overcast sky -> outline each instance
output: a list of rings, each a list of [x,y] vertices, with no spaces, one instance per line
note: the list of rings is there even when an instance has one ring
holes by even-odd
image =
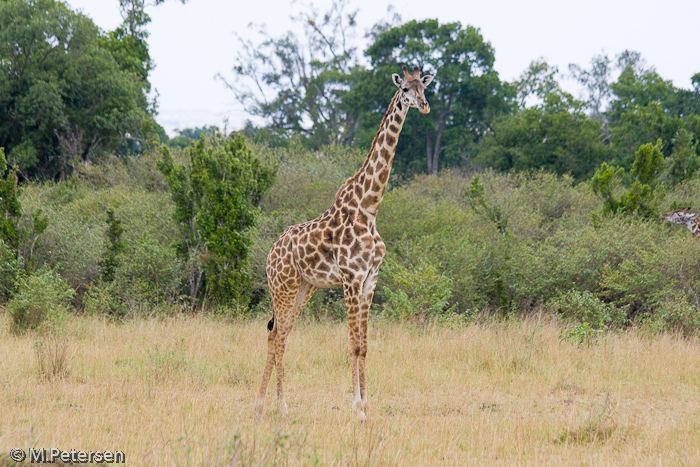
[[[502,79],[510,81],[519,76],[532,60],[541,57],[565,72],[569,63],[588,64],[591,58],[603,50],[612,56],[626,49],[637,51],[666,79],[672,80],[676,86],[689,88],[691,75],[700,71],[700,1],[600,0],[577,1],[547,0],[510,1],[506,0],[475,1],[469,0],[354,0],[350,5],[358,10],[359,31],[363,32],[387,15],[387,5],[392,4],[403,20],[436,18],[441,22],[457,21],[480,28],[483,36],[495,49],[495,67]],[[159,122],[170,134],[175,129],[213,124],[220,126],[224,117],[228,117],[232,128],[240,127],[247,117],[229,91],[213,77],[218,73],[228,77],[239,45],[232,32],[254,39],[256,35],[247,27],[249,23],[265,23],[274,37],[293,27],[289,17],[302,8],[301,4],[283,0],[236,1],[232,0],[190,0],[186,5],[172,0],[165,4],[147,9],[153,20],[149,27],[149,45],[156,67],[151,76],[151,82],[159,94]],[[105,30],[112,30],[121,23],[117,0],[68,0],[69,6],[81,10]],[[321,10],[331,2],[315,1],[315,5]]]

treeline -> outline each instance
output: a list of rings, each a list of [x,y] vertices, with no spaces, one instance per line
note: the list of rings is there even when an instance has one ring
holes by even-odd
[[[305,146],[313,150],[330,143],[368,148],[395,89],[388,78],[404,64],[421,67],[422,73],[434,75],[436,80],[425,92],[432,109],[429,116],[408,115],[398,146],[394,174],[402,178],[418,173],[434,174],[441,168],[455,167],[494,168],[501,171],[543,169],[581,181],[591,176],[603,161],[631,170],[635,152],[642,144],[662,142],[661,152],[669,161],[669,178],[675,180],[690,176],[697,166],[697,143],[700,138],[700,72],[692,77],[693,89],[681,89],[664,79],[635,52],[625,50],[614,57],[603,54],[593,57],[588,65],[571,64],[565,75],[542,59],[535,60],[513,83],[502,80],[494,68],[496,52],[478,28],[457,22],[447,23],[431,20],[402,22],[397,15],[375,25],[368,34],[369,42],[363,57],[351,38],[357,37],[356,11],[350,11],[350,0],[336,0],[326,12],[311,10],[300,13],[296,20],[304,29],[302,36],[290,31],[277,37],[264,32],[260,42],[241,41],[241,51],[233,67],[233,79],[223,79],[248,112],[267,121],[263,127],[246,129],[250,135],[273,144],[285,145],[292,138],[301,138]],[[575,79],[581,87],[581,99],[563,91],[559,81],[564,76]]]
[[[144,0],[119,0],[123,22],[115,31],[103,32],[86,15],[71,10],[65,3],[54,0],[1,0],[0,5],[0,147],[5,149],[7,161],[23,179],[63,179],[75,171],[76,163],[93,161],[105,154],[112,153],[124,156],[141,152],[155,141],[168,138],[154,119],[158,103],[148,97],[151,87],[148,76],[154,65],[149,55],[147,26],[150,21]],[[156,5],[165,0],[155,0]]]

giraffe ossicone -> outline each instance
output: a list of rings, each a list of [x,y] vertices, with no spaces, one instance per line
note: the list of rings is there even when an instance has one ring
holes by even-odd
[[[698,219],[698,214],[690,211],[691,207],[686,208],[681,210],[673,211],[663,214],[660,217],[670,222],[684,225],[691,231],[694,237],[700,237],[700,219]]]
[[[268,347],[267,358],[255,407],[257,417],[261,416],[272,369],[276,367],[279,410],[283,415],[287,410],[283,390],[283,360],[287,338],[300,312],[318,288],[343,287],[349,330],[349,352],[352,365],[353,408],[359,420],[365,420],[368,405],[365,378],[365,360],[367,353],[367,329],[369,312],[381,264],[386,251],[385,245],[376,229],[376,216],[386,188],[399,136],[409,108],[414,107],[425,115],[431,111],[423,92],[433,79],[430,75],[421,76],[417,66],[411,74],[403,65],[403,79],[397,74],[392,74],[392,80],[398,88],[384,116],[367,157],[359,170],[341,186],[331,207],[316,219],[287,228],[272,247],[268,256],[266,271],[273,307],[273,317],[268,324]]]

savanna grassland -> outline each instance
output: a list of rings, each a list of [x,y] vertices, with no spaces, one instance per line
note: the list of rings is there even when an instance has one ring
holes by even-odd
[[[424,326],[377,321],[370,325],[368,372],[370,403],[368,423],[359,424],[351,410],[350,366],[347,357],[347,326],[302,319],[292,333],[285,358],[288,417],[277,415],[272,383],[264,416],[257,426],[252,408],[264,360],[266,341],[265,322],[258,320],[225,321],[199,317],[133,320],[121,325],[96,318],[74,318],[60,347],[47,347],[42,374],[35,336],[9,334],[7,323],[0,327],[0,408],[0,446],[5,457],[10,448],[46,447],[123,450],[130,465],[695,465],[700,464],[700,343],[669,334],[651,335],[640,330],[602,335],[588,346],[561,340],[562,325],[541,314],[525,320],[483,320],[467,325]],[[50,358],[56,348],[66,351],[62,367],[53,376]]]

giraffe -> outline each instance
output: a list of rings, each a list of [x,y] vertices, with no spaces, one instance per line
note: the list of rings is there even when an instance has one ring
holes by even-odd
[[[670,212],[661,215],[660,217],[673,223],[685,225],[692,233],[694,237],[700,237],[700,219],[698,219],[698,214],[690,212],[690,207],[684,209]]]
[[[279,413],[286,414],[287,410],[283,392],[283,359],[287,338],[300,312],[318,288],[343,287],[349,330],[349,350],[352,367],[353,398],[352,407],[358,419],[364,422],[368,405],[365,378],[365,360],[367,352],[367,331],[368,317],[380,266],[387,248],[376,230],[376,216],[387,185],[398,139],[409,107],[417,108],[423,115],[431,111],[423,92],[433,79],[429,74],[421,77],[417,66],[411,75],[404,64],[402,78],[392,73],[392,81],[398,88],[383,118],[368,155],[361,168],[341,186],[331,207],[316,219],[287,228],[272,247],[268,256],[266,271],[273,308],[273,316],[268,325],[268,348],[266,361],[255,407],[257,418],[261,416],[272,369],[276,366]]]

